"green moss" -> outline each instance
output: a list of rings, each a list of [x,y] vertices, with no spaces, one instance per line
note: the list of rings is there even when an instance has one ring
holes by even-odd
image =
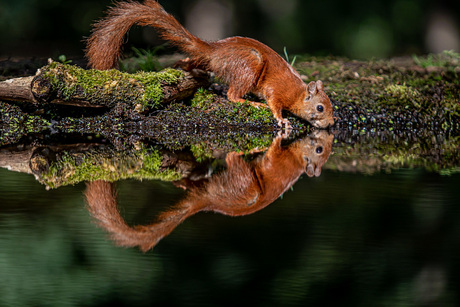
[[[460,65],[460,53],[457,53],[452,50],[446,50],[441,53],[437,54],[429,54],[425,56],[419,56],[413,55],[412,57],[415,63],[419,66],[424,68],[433,67],[454,67]]]
[[[269,108],[259,107],[254,106],[248,102],[242,103],[235,103],[221,100],[218,96],[207,90],[198,90],[191,101],[192,107],[209,112],[218,119],[222,121],[222,123],[231,125],[254,124],[264,126],[271,126],[276,124],[273,114]],[[298,127],[305,127],[299,120],[291,117],[292,122]]]
[[[142,155],[143,165],[141,169],[137,172],[136,177],[139,179],[160,179],[163,181],[172,181],[182,179],[180,173],[175,170],[167,168],[162,169],[161,165],[163,160],[163,158],[159,151],[143,151]]]
[[[33,115],[25,113],[17,106],[8,103],[0,102],[0,145],[9,144],[14,143],[24,136],[30,133],[39,133],[49,128],[50,122],[43,118],[37,115]]]
[[[139,83],[144,84],[145,91],[143,95],[140,100],[143,107],[157,107],[161,103],[163,96],[161,85],[164,84],[174,84],[185,74],[181,71],[170,68],[164,70],[156,73],[148,72],[141,72],[134,74],[135,78]]]
[[[191,106],[199,109],[204,110],[208,109],[210,105],[210,103],[212,103],[217,99],[217,95],[208,90],[201,88],[199,88],[192,99],[191,100]]]
[[[419,57],[420,60],[433,58],[432,63],[439,66],[424,65],[425,69],[415,64],[412,58],[400,58],[396,60],[382,60],[365,62],[336,58],[304,58],[305,62],[299,63],[297,67],[306,81],[317,80],[323,80],[325,92],[333,99],[334,113],[339,118],[338,127],[346,126],[358,129],[362,127],[372,128],[393,129],[409,128],[440,129],[446,130],[456,128],[460,119],[459,112],[459,95],[460,82],[459,55],[451,52],[445,52],[438,55]]]
[[[165,181],[171,181],[181,179],[181,174],[174,169],[161,167],[163,157],[159,151],[155,149],[142,149],[138,151],[116,152],[105,150],[100,152],[96,150],[90,150],[83,153],[76,153],[64,152],[60,154],[57,160],[47,167],[46,171],[40,174],[40,180],[50,188],[55,188],[66,185],[73,185],[85,181],[103,180],[108,181],[117,181],[123,179],[133,178],[138,180],[147,179],[157,179]],[[40,161],[33,160],[38,164]]]
[[[247,102],[243,103],[234,103],[230,108],[225,110],[226,115],[228,116],[228,120],[232,120],[241,123],[260,122],[266,124],[270,124],[274,122],[273,115],[269,108],[262,108],[264,107],[257,108],[253,106],[250,103]]]
[[[161,103],[163,96],[161,85],[166,84],[172,84],[176,82],[183,76],[183,72],[173,69],[166,69],[160,72],[141,72],[134,74],[123,73],[117,70],[108,70],[102,71],[90,69],[86,70],[75,66],[54,62],[41,69],[41,76],[49,81],[52,87],[52,91],[57,93],[58,97],[64,101],[83,100],[93,104],[104,105],[111,107],[119,102],[123,102],[133,105],[140,105],[142,109],[147,107],[152,108],[156,107]]]
[[[387,95],[381,96],[388,99],[385,99],[386,103],[390,103],[402,106],[406,106],[408,103],[413,104],[417,108],[421,108],[420,102],[422,102],[422,96],[420,92],[412,87],[405,85],[392,84],[385,87],[383,92]]]

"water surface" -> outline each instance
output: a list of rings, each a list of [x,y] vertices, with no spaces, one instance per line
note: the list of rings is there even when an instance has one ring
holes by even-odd
[[[84,182],[48,190],[31,175],[0,168],[0,306],[96,306],[205,305],[236,306],[242,303],[260,306],[328,306],[455,306],[460,304],[459,290],[460,262],[460,175],[451,164],[445,172],[415,163],[412,168],[406,161],[379,167],[369,162],[363,169],[363,162],[350,155],[346,142],[336,142],[332,154],[324,165],[319,177],[303,175],[280,198],[253,214],[236,217],[207,212],[200,212],[186,219],[152,249],[144,253],[136,247],[121,247],[115,244],[105,229],[99,227],[87,208],[83,194],[86,187]],[[117,182],[119,212],[128,225],[145,225],[153,222],[157,216],[187,196],[188,191],[166,181],[125,179]],[[366,146],[376,161],[384,157],[383,146]],[[391,148],[413,146],[406,140]],[[353,145],[371,144],[375,137]],[[439,147],[446,146],[445,139]]]

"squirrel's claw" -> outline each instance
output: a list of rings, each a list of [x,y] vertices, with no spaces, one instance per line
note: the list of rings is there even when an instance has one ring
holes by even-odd
[[[291,130],[280,130],[279,132],[278,130],[277,137],[278,137],[282,139],[287,139],[290,135]]]
[[[284,139],[288,138],[292,129],[292,127],[288,119],[284,118],[280,119],[278,119],[278,125],[282,130],[278,132],[278,136],[280,136]],[[283,127],[283,123],[284,125],[284,130]]]
[[[292,130],[292,127],[288,119],[284,118],[280,118],[282,119],[278,119],[278,126],[282,128],[284,123],[284,125],[286,130]]]

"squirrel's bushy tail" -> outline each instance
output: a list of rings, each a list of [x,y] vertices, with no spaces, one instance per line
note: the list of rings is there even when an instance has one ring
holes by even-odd
[[[196,56],[196,51],[204,47],[208,46],[208,44],[190,33],[171,15],[167,13],[157,1],[153,0],[147,0],[143,3],[133,2],[119,2],[116,6],[109,9],[107,17],[97,22],[94,26],[92,35],[88,38],[86,53],[89,63],[92,68],[103,70],[117,67],[120,56],[120,51],[125,35],[133,25],[147,26],[151,26],[157,29],[162,38],[169,41],[188,54]]]
[[[161,239],[169,234],[181,223],[187,218],[201,210],[202,207],[186,199],[167,211],[160,214],[156,222],[149,225],[143,225],[129,226],[120,214],[118,210],[115,187],[113,183],[99,180],[98,181],[88,182],[85,193],[87,207],[90,213],[95,219],[98,225],[106,230],[118,246],[131,247],[138,246],[141,250],[145,252],[154,247]]]

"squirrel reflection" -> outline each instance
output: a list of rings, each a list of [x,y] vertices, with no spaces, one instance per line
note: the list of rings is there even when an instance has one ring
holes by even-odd
[[[285,147],[281,146],[282,136],[276,138],[265,153],[248,162],[244,160],[242,155],[233,152],[228,154],[226,158],[227,168],[220,173],[209,178],[195,182],[186,179],[180,180],[177,184],[188,189],[187,195],[173,207],[159,215],[156,221],[149,225],[143,225],[129,226],[120,215],[117,206],[115,184],[104,181],[96,181],[87,183],[85,194],[89,210],[100,226],[110,233],[111,237],[118,245],[127,247],[138,246],[142,251],[146,251],[154,247],[161,239],[169,234],[182,222],[189,217],[200,211],[212,211],[231,216],[240,216],[254,213],[272,203],[296,182],[300,176],[304,173],[311,177],[320,175],[322,166],[327,160],[331,151],[333,136],[326,131],[314,131],[313,133]]]

